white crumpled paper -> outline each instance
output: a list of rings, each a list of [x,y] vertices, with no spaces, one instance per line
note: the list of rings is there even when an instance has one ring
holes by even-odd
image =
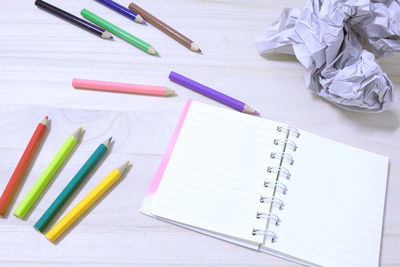
[[[306,68],[305,82],[308,87],[317,94],[346,109],[367,112],[379,112],[387,108],[393,99],[392,84],[377,62],[376,57],[386,56],[400,49],[400,4],[394,0],[308,0],[306,6],[301,10],[293,8],[284,10],[278,20],[256,37],[256,47],[261,54],[272,52],[294,54],[297,58]]]

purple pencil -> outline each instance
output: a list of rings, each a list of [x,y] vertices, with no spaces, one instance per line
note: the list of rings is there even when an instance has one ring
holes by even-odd
[[[170,80],[188,88],[211,98],[232,108],[245,113],[255,115],[260,115],[260,113],[246,104],[229,96],[215,90],[197,82],[175,72],[171,71],[169,78]]]

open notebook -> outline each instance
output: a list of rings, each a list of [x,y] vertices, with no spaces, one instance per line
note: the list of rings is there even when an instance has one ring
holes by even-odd
[[[294,128],[284,124],[189,100],[185,107],[170,144],[152,183],[141,209],[145,214],[247,247],[255,249],[308,265],[337,266],[378,266],[379,259],[388,165],[388,157],[365,151]]]

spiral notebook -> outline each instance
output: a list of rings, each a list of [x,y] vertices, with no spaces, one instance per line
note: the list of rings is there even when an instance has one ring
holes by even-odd
[[[185,107],[170,144],[151,185],[140,210],[147,215],[234,243],[281,257],[306,265],[339,266],[378,266],[382,231],[388,164],[388,157],[359,149],[280,123],[189,100]]]

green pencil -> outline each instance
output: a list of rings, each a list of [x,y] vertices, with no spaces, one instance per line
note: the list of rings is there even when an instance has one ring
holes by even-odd
[[[70,197],[71,197],[74,192],[85,179],[94,168],[101,160],[108,150],[111,143],[111,137],[107,140],[98,146],[98,147],[72,179],[50,206],[37,222],[34,226],[34,228],[43,233],[43,232],[48,225]]]
[[[138,38],[122,29],[91,12],[86,9],[82,9],[81,11],[81,15],[92,22],[105,29],[124,40],[142,50],[147,53],[154,55],[158,55],[158,53],[151,45],[144,41]]]
[[[25,217],[44,191],[46,187],[60,168],[77,143],[83,132],[83,127],[80,127],[69,136],[47,167],[36,181],[22,201],[19,205],[14,212],[14,215],[21,219],[25,218]]]

